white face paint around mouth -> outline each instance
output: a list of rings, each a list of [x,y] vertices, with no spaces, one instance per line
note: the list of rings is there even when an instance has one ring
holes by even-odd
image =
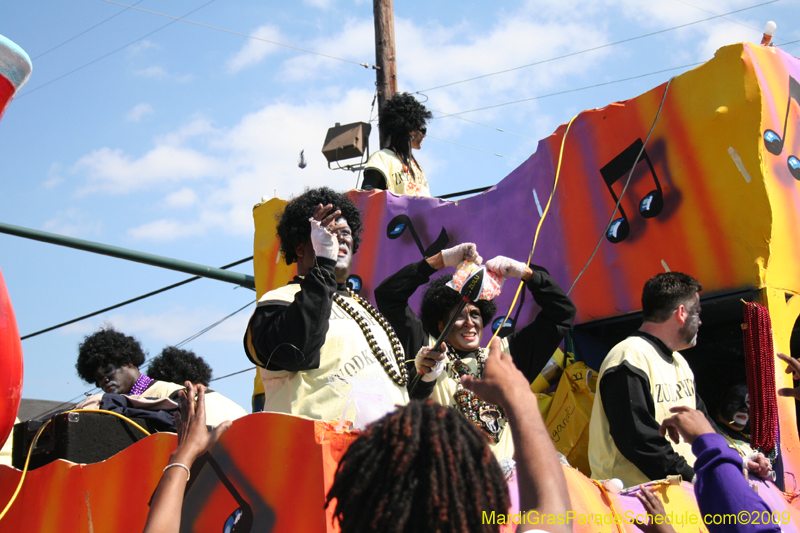
[[[739,425],[744,426],[748,423],[749,419],[749,413],[740,411],[734,414],[733,421]]]

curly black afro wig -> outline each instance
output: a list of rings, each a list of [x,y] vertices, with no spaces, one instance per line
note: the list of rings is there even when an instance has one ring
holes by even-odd
[[[459,293],[445,284],[454,277],[448,274],[431,281],[422,299],[420,314],[423,327],[428,334],[437,338],[440,332],[438,322],[447,320],[453,308],[457,306],[461,300]],[[489,328],[493,318],[497,311],[496,304],[491,300],[479,300],[475,304],[481,314],[484,326]]]
[[[429,120],[433,117],[432,113],[409,93],[396,93],[392,98],[385,102],[384,106],[380,112],[380,125],[381,135],[390,140],[390,144],[399,152],[406,156],[410,153],[410,132],[423,130]]]
[[[202,384],[208,387],[212,376],[212,370],[202,357],[196,355],[193,351],[185,350],[172,346],[164,347],[161,354],[152,359],[147,369],[147,375],[156,380],[180,384],[189,381],[194,384]]]
[[[102,327],[98,331],[85,337],[83,342],[79,346],[78,360],[75,366],[79,376],[87,383],[95,383],[95,373],[98,368],[112,364],[119,367],[131,364],[138,368],[145,360],[145,354],[138,340],[131,336],[126,335],[116,330],[111,325]]]
[[[346,219],[352,231],[353,245],[353,255],[357,251],[361,238],[362,226],[361,213],[350,199],[326,187],[308,190],[303,194],[288,203],[283,213],[279,215],[277,230],[281,243],[281,251],[288,266],[297,261],[296,248],[310,240],[310,225],[309,221],[318,205],[333,205],[333,210],[341,210],[341,216]]]

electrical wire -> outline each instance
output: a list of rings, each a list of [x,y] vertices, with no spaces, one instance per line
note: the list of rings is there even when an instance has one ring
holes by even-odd
[[[31,456],[40,436],[52,420],[47,420],[38,431],[34,438],[28,451],[19,482],[9,501],[0,514],[0,521],[4,518],[7,513],[16,499],[22,487],[28,471]],[[115,416],[127,422],[140,430],[147,436],[151,435],[148,431],[129,418],[116,412],[92,409],[74,409],[65,413],[77,412],[75,413],[88,412],[106,414]]]
[[[97,27],[125,12],[131,8],[126,8],[119,11],[113,15],[79,33],[76,35],[45,51],[30,59],[34,61],[55,50],[66,44],[87,33]],[[133,5],[137,5],[145,0],[140,0]]]
[[[203,278],[200,276],[194,276],[185,280],[125,301],[120,303],[68,321],[27,335],[21,337],[20,340],[24,340],[83,320],[103,313],[147,298]],[[249,257],[221,267],[221,269],[227,269],[238,265],[253,259],[253,255]]]
[[[566,58],[636,40],[686,27],[729,15],[760,7],[774,3],[780,0],[770,0],[770,1],[722,14],[664,29],[634,37],[629,38],[562,55],[528,64],[486,74],[417,91],[413,92],[417,94],[489,77],[530,67],[557,60]]]
[[[450,115],[443,111],[429,108],[432,112],[440,113],[443,115],[434,117],[432,119],[447,118],[451,117],[454,118],[498,131],[504,133],[531,140],[538,141],[539,139],[529,136],[513,132],[494,126],[479,122],[456,115]]]
[[[590,257],[583,268],[579,273],[568,290],[567,294],[569,297],[577,282],[582,276],[595,256],[606,235],[608,230],[615,218],[623,197],[631,181],[634,170],[640,159],[659,119],[669,87],[674,77],[667,82],[656,116],[645,140],[631,168],[630,172],[613,210],[611,216]]]
[[[463,144],[452,141],[447,140],[430,135],[426,135],[427,138],[434,139],[439,141],[448,143],[478,151],[514,161],[520,162],[524,162],[524,160],[514,158],[497,153]]]
[[[209,383],[215,381],[224,379],[236,375],[256,369],[258,367],[252,366],[240,371],[239,371],[209,380]]]
[[[209,331],[223,322],[228,319],[250,306],[254,304],[258,300],[254,300],[249,302],[237,310],[191,336],[187,338],[175,345],[178,348],[188,343]]]
[[[526,264],[530,264],[538,239],[543,223],[547,215],[558,184],[566,139],[572,124],[578,115],[575,115],[568,123],[562,139],[556,172],[552,190],[550,196],[541,216],[535,232],[533,241]],[[488,347],[502,329],[512,313],[524,285],[525,281],[521,279],[508,312],[506,313],[500,326],[496,329],[487,346]]]
[[[77,72],[130,46],[148,37],[177,22],[177,20],[174,20],[142,36],[95,59],[62,75],[31,89],[27,90],[19,95],[15,96],[15,101],[28,95]],[[195,9],[188,12],[183,16],[187,16],[207,6],[217,0],[209,0],[209,1]],[[133,9],[139,9],[132,6],[124,6]]]
[[[167,18],[173,19],[173,22],[180,21],[199,26],[211,29],[268,43],[323,57],[353,64],[368,68],[378,69],[378,67],[369,64],[346,59],[306,49],[291,45],[269,40],[263,38],[210,25],[189,20],[182,17],[177,17],[120,3],[112,0],[102,0],[104,2],[129,8]]]
[[[484,110],[496,108],[514,104],[526,102],[569,93],[575,92],[628,81],[675,70],[693,67],[702,64],[706,62],[695,62],[697,63],[688,64],[634,76],[600,83],[588,86],[551,93],[494,105],[463,111],[442,116],[435,118],[441,118],[454,117],[459,115]]]

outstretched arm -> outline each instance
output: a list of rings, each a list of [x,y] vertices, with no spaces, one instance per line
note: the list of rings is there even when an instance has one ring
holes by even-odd
[[[461,384],[486,401],[503,407],[511,425],[516,457],[521,510],[566,517],[571,509],[566,480],[557,453],[540,414],[536,397],[530,388],[527,379],[515,366],[510,355],[501,353],[501,339],[495,339],[490,346],[490,352],[481,380],[469,375],[462,378]],[[552,532],[571,532],[571,525],[538,526]]]
[[[189,470],[196,459],[208,451],[219,438],[232,424],[227,420],[209,432],[206,427],[205,402],[205,387],[201,385],[195,386],[186,381],[186,391],[182,391],[180,398],[181,408],[180,414],[176,414],[176,424],[178,432],[178,445],[175,451],[171,454],[169,462],[156,489],[143,533],[178,533],[180,528],[182,503],[185,489],[189,478]],[[197,401],[195,406],[195,392],[197,392]]]

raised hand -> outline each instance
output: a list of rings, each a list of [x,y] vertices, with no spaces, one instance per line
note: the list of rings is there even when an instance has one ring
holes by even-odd
[[[339,248],[339,243],[335,233],[335,228],[336,220],[341,214],[341,210],[334,210],[331,204],[324,206],[320,203],[315,210],[313,216],[309,219],[311,226],[311,241],[316,256],[337,260]]]
[[[417,371],[421,376],[422,381],[427,382],[435,381],[440,376],[446,365],[446,345],[442,343],[438,352],[432,348],[423,347],[419,350],[415,358],[415,364]]]
[[[456,267],[463,261],[470,261],[479,265],[482,263],[482,259],[477,250],[477,246],[473,243],[463,243],[450,248],[446,249],[441,252],[444,267],[445,266]]]
[[[497,256],[486,262],[486,269],[504,277],[510,277],[521,278],[527,274],[530,269],[526,264],[504,256]]]

